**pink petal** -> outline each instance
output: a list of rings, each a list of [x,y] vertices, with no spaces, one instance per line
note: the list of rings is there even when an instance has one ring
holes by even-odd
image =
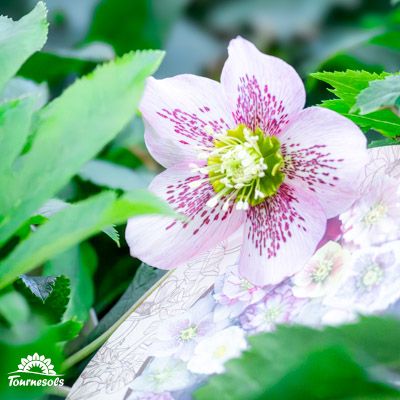
[[[239,37],[230,42],[228,49],[229,57],[224,66],[221,78],[221,82],[225,90],[236,123],[244,123],[253,130],[258,127],[271,134],[277,134],[288,124],[290,119],[303,109],[305,102],[305,92],[303,83],[294,69],[281,59],[261,53],[253,44]]]
[[[223,131],[234,126],[220,83],[212,80],[192,75],[180,75],[175,77],[159,80],[148,78],[144,95],[140,106],[145,122],[145,140],[148,148],[153,157],[164,167],[168,167],[185,160],[196,158],[197,152],[196,147],[201,146],[211,147],[213,139],[205,130],[205,126],[211,128],[215,131]]]
[[[287,182],[303,187],[315,194],[323,207],[328,218],[333,217],[348,209],[357,198],[360,179],[367,161],[366,138],[355,124],[346,118],[330,110],[317,107],[311,107],[302,111],[297,118],[280,137],[283,153],[286,158],[285,170]]]
[[[152,266],[164,269],[170,269],[215,246],[239,228],[244,222],[244,213],[237,211],[232,204],[227,211],[222,210],[222,202],[211,208],[206,205],[207,201],[216,194],[207,181],[196,188],[189,187],[190,182],[200,179],[200,176],[193,176],[185,163],[169,168],[155,178],[150,186],[151,190],[164,199],[175,209],[187,217],[183,220],[176,220],[170,217],[150,216],[133,218],[128,221],[126,232],[126,239],[131,251],[131,255],[138,258]]]
[[[314,196],[301,189],[283,184],[277,194],[258,206],[254,207],[249,210],[245,226],[244,241],[239,262],[240,268],[240,273],[253,283],[257,285],[276,284],[303,268],[314,252],[325,231],[326,225],[326,216],[319,203]]]

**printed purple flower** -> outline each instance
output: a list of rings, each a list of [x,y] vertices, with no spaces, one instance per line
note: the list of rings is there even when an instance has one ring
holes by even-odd
[[[332,306],[364,313],[371,313],[383,310],[400,298],[400,279],[399,275],[400,267],[400,241],[394,241],[378,247],[369,247],[360,250],[353,253],[350,266],[351,268],[348,272],[335,293],[325,298],[324,303]]]
[[[369,186],[369,190],[364,193],[347,212],[343,213],[340,217],[343,225],[343,239],[347,242],[360,246],[370,244],[375,245],[384,243],[388,241],[400,239],[400,196],[399,181],[382,175],[379,180]]]
[[[185,361],[187,361],[191,355],[195,346],[203,337],[211,335],[218,329],[224,327],[213,322],[213,312],[214,303],[212,298],[206,298],[201,300],[188,311],[174,318],[167,320],[160,325],[156,336],[157,340],[149,349],[149,353],[154,356],[163,357],[172,355]]]
[[[216,320],[221,320],[225,318],[233,318],[237,316],[248,306],[261,300],[269,289],[265,287],[255,285],[240,275],[237,263],[233,266],[229,267],[227,272],[219,277],[214,286],[214,298],[218,304],[214,313]]]
[[[293,68],[280,59],[260,53],[252,44],[240,37],[229,44],[229,57],[223,69],[220,83],[204,78],[186,75],[161,80],[149,79],[141,105],[146,128],[145,139],[149,150],[155,159],[167,169],[155,178],[149,188],[164,199],[177,211],[187,217],[182,220],[155,216],[134,218],[129,221],[126,236],[132,255],[156,267],[170,269],[211,248],[243,226],[243,237],[239,262],[240,273],[254,284],[262,285],[279,282],[301,269],[314,252],[325,231],[327,218],[333,217],[346,210],[355,201],[357,180],[367,160],[366,139],[354,123],[336,113],[326,109],[315,107],[304,109],[305,95],[303,83]]]
[[[273,331],[277,324],[289,324],[294,322],[296,317],[299,315],[302,309],[308,302],[308,300],[294,297],[290,286],[284,282],[275,289],[266,295],[264,299],[257,304],[249,306],[239,318],[241,327],[247,331],[254,332]]]
[[[350,255],[348,251],[343,249],[340,244],[330,241],[317,251],[303,269],[296,274],[292,279],[294,285],[293,292],[296,297],[302,297],[307,298],[323,296],[333,291],[338,284],[343,274]]]

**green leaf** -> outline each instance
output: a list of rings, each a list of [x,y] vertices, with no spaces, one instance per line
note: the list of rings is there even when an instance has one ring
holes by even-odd
[[[7,322],[11,326],[23,322],[27,321],[30,314],[29,306],[24,297],[14,289],[10,288],[7,292],[0,294],[0,314]]]
[[[371,81],[368,87],[360,92],[357,96],[356,105],[360,111],[361,114],[367,114],[383,108],[397,108],[397,103],[400,98],[400,75],[390,75],[381,80]]]
[[[70,206],[71,204],[59,199],[55,198],[49,200],[39,209],[34,217],[30,218],[28,226],[29,226],[35,223],[31,220],[39,219],[40,224],[44,222],[40,219],[41,216],[45,220],[54,215],[63,209]],[[118,247],[120,246],[119,235],[118,231],[116,230],[114,226],[110,226],[103,229],[102,231],[113,240],[115,241]]]
[[[71,319],[51,326],[50,329],[58,338],[59,342],[69,341],[77,337],[83,326],[83,323],[74,319]]]
[[[49,92],[48,87],[46,83],[37,84],[37,83],[27,79],[20,77],[15,77],[8,82],[5,86],[3,92],[0,97],[0,102],[4,102],[17,99],[20,99],[24,97],[33,97],[35,102],[34,111],[38,110],[44,106],[48,102],[49,98]]]
[[[400,143],[400,141],[399,140],[389,139],[383,139],[381,140],[373,140],[368,146],[368,148],[381,147],[388,146],[399,145]]]
[[[21,275],[20,279],[15,284],[16,288],[25,296],[32,308],[37,314],[45,316],[49,321],[56,322],[60,322],[68,304],[71,292],[69,279],[65,276],[33,276]]]
[[[388,48],[399,51],[400,49],[400,33],[397,29],[397,31],[392,31],[386,32],[375,37],[370,40],[370,43]]]
[[[341,99],[351,108],[356,103],[356,97],[363,89],[367,88],[370,81],[384,78],[388,74],[384,73],[380,74],[367,72],[368,71],[358,71],[346,70],[348,71],[322,72],[312,73],[311,76],[319,80],[327,83],[333,87],[332,91],[337,97]]]
[[[248,399],[296,399],[303,398],[308,400],[327,399],[347,399],[358,397],[369,399],[387,395],[395,399],[400,398],[400,393],[388,385],[390,375],[385,375],[386,368],[400,369],[400,344],[397,338],[400,333],[400,321],[387,318],[371,317],[354,324],[327,328],[321,331],[299,326],[290,327],[281,325],[275,332],[260,334],[249,338],[250,347],[240,358],[227,363],[225,373],[211,378],[207,384],[196,392],[195,398],[199,400]],[[380,372],[374,374],[374,370]]]
[[[131,118],[137,106],[143,90],[146,77],[154,72],[162,59],[163,53],[158,51],[148,51],[129,54],[118,60],[96,69],[94,73],[76,82],[61,95],[38,113],[31,147],[18,161],[18,169],[0,177],[0,185],[7,194],[0,197],[0,243],[4,243],[32,213],[66,184],[75,173],[118,133]]]
[[[31,118],[34,111],[35,102],[33,97],[26,97],[24,98],[9,101],[0,105],[0,173],[4,174],[4,173],[8,172],[12,164],[21,151],[28,135],[31,123]]]
[[[94,289],[92,277],[97,264],[97,257],[95,252],[91,246],[87,243],[83,243],[78,246],[75,246],[60,254],[46,263],[44,267],[44,273],[50,275],[61,274],[65,275],[70,279],[71,285],[71,294],[69,303],[63,317],[63,320],[75,319],[79,321],[85,322],[88,317],[89,311],[93,304],[94,296]]]
[[[370,82],[373,81],[383,80],[389,74],[385,73],[379,74],[362,71],[353,71],[349,70],[344,72],[319,72],[310,75],[313,77],[329,84],[334,88],[330,90],[340,99],[325,100],[322,104],[322,106],[333,110],[341,114],[350,119],[365,130],[372,129],[390,138],[394,138],[400,135],[400,118],[389,110],[380,110],[361,115],[356,110],[356,105],[357,97],[364,89],[368,88]]]
[[[116,243],[119,248],[120,246],[120,238],[119,234],[114,225],[112,225],[103,229],[102,231],[108,236]]]
[[[55,276],[35,276],[21,275],[20,280],[30,292],[34,296],[43,302],[44,304],[48,297],[53,291],[57,277]]]
[[[49,221],[42,225],[24,241],[20,243],[10,255],[0,262],[0,288],[15,280],[17,276],[26,272],[74,245],[113,224],[123,223],[130,217],[137,215],[159,213],[169,215],[174,215],[168,205],[149,192],[139,191],[128,193],[117,199],[114,192],[105,192],[65,208],[52,217]]]
[[[41,49],[46,41],[47,37],[48,25],[46,19],[47,10],[43,2],[39,2],[33,10],[27,15],[22,18],[18,21],[14,21],[1,15],[0,20],[0,92],[9,79],[13,77],[23,63],[35,52]]]
[[[132,170],[123,166],[115,164],[111,162],[102,160],[91,160],[80,171],[79,175],[83,180],[87,180],[99,186],[106,187],[113,189],[120,189],[125,191],[129,191],[135,189],[147,187],[151,180],[152,176],[150,173],[141,171],[140,172]]]
[[[169,31],[172,24],[180,15],[189,0],[169,0],[166,13],[166,3],[152,0],[101,0],[96,7],[86,40],[89,42],[96,42],[100,41],[108,43],[112,45],[117,54],[122,54],[133,49],[160,48],[165,41],[164,38]]]
[[[109,312],[104,316],[89,337],[87,341],[88,343],[94,340],[106,331],[126,313],[127,313],[134,304],[158,281],[159,281],[167,271],[153,268],[145,264],[141,264],[136,273],[132,281],[122,296]]]

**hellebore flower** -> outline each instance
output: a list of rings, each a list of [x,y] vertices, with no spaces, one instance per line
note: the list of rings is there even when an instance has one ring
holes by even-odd
[[[156,267],[170,269],[213,247],[239,229],[244,229],[239,262],[240,274],[253,283],[260,285],[277,283],[301,269],[314,252],[325,231],[326,221],[346,210],[356,200],[358,179],[367,159],[366,139],[354,123],[332,111],[316,107],[304,108],[305,93],[302,81],[293,68],[280,59],[260,53],[251,43],[239,37],[230,42],[229,57],[223,69],[220,83],[188,74],[161,80],[149,79],[140,108],[145,122],[145,141],[152,156],[167,169],[155,178],[149,188],[165,200],[177,211],[185,216],[184,220],[154,216],[133,218],[129,221],[126,236],[132,255]]]

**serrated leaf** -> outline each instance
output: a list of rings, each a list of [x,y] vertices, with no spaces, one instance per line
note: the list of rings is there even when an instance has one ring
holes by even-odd
[[[112,225],[103,229],[102,231],[108,236],[116,243],[119,248],[120,246],[120,238],[119,234],[114,225]]]
[[[362,71],[353,71],[349,70],[345,72],[319,72],[310,75],[313,77],[329,84],[334,88],[330,90],[340,99],[325,100],[322,104],[322,106],[333,110],[341,114],[350,119],[362,128],[366,130],[372,129],[391,139],[400,136],[400,118],[392,112],[388,110],[380,110],[361,115],[356,110],[356,106],[357,96],[365,89],[366,89],[371,81],[383,80],[389,74],[385,73],[379,74]]]
[[[43,272],[48,275],[61,274],[65,275],[70,279],[71,285],[71,294],[69,303],[63,317],[63,320],[76,319],[74,320],[85,322],[87,319],[89,311],[93,304],[94,296],[93,275],[97,265],[97,257],[95,252],[91,246],[86,242],[71,248],[48,261],[44,266]]]
[[[32,11],[18,21],[13,21],[6,17],[0,16],[0,23],[0,93],[7,81],[13,77],[23,63],[35,52],[41,49],[46,41],[47,37],[48,25],[46,19],[47,10],[43,2],[40,1]]]
[[[45,316],[49,321],[56,322],[60,322],[68,304],[71,290],[70,287],[70,282],[67,277],[62,275],[56,276],[33,276],[21,275],[20,279],[16,282],[15,286],[25,297],[35,312]]]
[[[378,74],[365,71],[356,71],[349,70],[345,71],[323,72],[312,73],[311,76],[332,86],[333,88],[331,91],[338,97],[344,101],[350,108],[356,103],[356,97],[360,92],[362,90],[368,87],[369,82],[373,80],[382,79],[388,74],[386,73]]]
[[[70,206],[57,213],[47,222],[40,227],[24,241],[19,244],[11,254],[0,262],[0,288],[15,280],[17,276],[26,272],[74,245],[100,231],[110,225],[124,222],[130,217],[143,214],[158,214],[175,215],[166,203],[162,202],[159,198],[150,192],[138,190],[127,194],[117,199],[114,192],[104,192],[89,199]]]
[[[97,68],[94,73],[76,82],[61,95],[38,113],[31,148],[18,160],[18,169],[0,177],[0,185],[7,195],[0,196],[0,243],[4,243],[32,213],[66,184],[72,176],[108,142],[118,133],[131,118],[142,94],[146,77],[154,72],[162,59],[163,53],[158,51],[148,51],[129,54],[120,59]]]
[[[356,105],[362,115],[376,111],[383,108],[397,108],[397,103],[400,98],[400,75],[390,75],[381,80],[371,81],[368,87],[360,92],[357,96],[356,101]]]
[[[36,297],[44,303],[52,292],[54,288],[57,277],[53,276],[35,276],[21,275],[20,278],[21,281],[25,286],[30,291],[32,295]]]
[[[207,384],[195,393],[195,398],[199,400],[227,399],[231,400],[254,399],[294,399],[303,398],[308,400],[327,399],[346,399],[358,397],[368,399],[377,398],[387,395],[395,399],[400,399],[400,392],[392,388],[389,383],[389,377],[385,380],[385,368],[400,367],[400,344],[397,338],[400,333],[400,321],[387,318],[372,317],[366,318],[355,324],[326,328],[322,331],[298,326],[293,327],[283,326],[279,327],[276,332],[260,334],[249,338],[250,348],[238,359],[227,362],[225,374],[212,377]],[[379,370],[379,374],[373,374],[373,368]]]

